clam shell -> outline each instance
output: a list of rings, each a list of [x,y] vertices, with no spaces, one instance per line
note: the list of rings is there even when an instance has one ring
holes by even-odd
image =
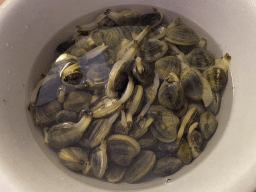
[[[211,112],[207,111],[200,116],[199,126],[200,124],[200,129],[205,139],[209,139],[215,132],[218,126],[218,122],[216,118]]]
[[[141,151],[139,155],[138,155],[127,169],[127,171],[125,175],[125,181],[129,183],[133,183],[138,181],[150,172],[153,168],[156,162],[156,156],[154,153],[154,152],[148,150],[145,150]]]
[[[125,174],[126,168],[119,165],[115,164],[111,162],[109,164],[108,162],[108,167],[105,173],[105,176],[108,181],[112,183],[116,183],[120,181],[123,177]]]
[[[192,153],[188,144],[185,140],[182,140],[180,146],[180,147],[177,154],[178,158],[182,160],[185,164],[190,164],[193,159]]]
[[[195,32],[190,28],[184,25],[180,25],[178,26],[172,27],[172,28],[168,30],[166,36],[166,40],[174,44],[181,45],[194,45],[198,43],[199,41],[199,39]]]
[[[142,150],[143,149],[150,149],[156,146],[157,144],[157,140],[151,132],[147,131],[142,137],[141,136],[139,140],[138,138],[138,142]]]
[[[221,97],[219,92],[213,92],[213,96],[214,98],[210,105],[207,107],[207,110],[211,112],[215,115],[217,114],[220,108],[221,102]]]
[[[228,76],[223,69],[215,66],[213,66],[204,71],[202,75],[206,78],[211,86],[212,90],[214,91],[218,91],[224,87],[228,80]]]
[[[155,118],[153,124],[155,126],[151,126],[150,129],[150,130],[155,137],[159,140],[163,142],[170,142],[174,141],[177,137],[177,129],[180,122],[179,118],[171,111],[160,105],[152,105],[149,110],[148,113],[149,116],[153,116]]]
[[[154,174],[161,176],[166,176],[171,175],[178,171],[182,167],[183,163],[180,159],[173,157],[163,157],[158,160],[154,169]]]
[[[126,166],[129,165],[132,159],[139,154],[140,150],[140,146],[136,140],[128,136],[124,135],[117,134],[115,135],[111,135],[107,140],[107,149],[110,156],[110,159],[116,163],[117,164],[122,166]]]
[[[162,58],[161,58],[156,61],[155,64],[155,70],[159,77],[159,79],[163,80],[172,72],[179,76],[181,71],[181,63],[179,59],[177,57],[173,56],[167,56]]]
[[[91,66],[86,75],[87,81],[88,82],[90,86],[95,87],[99,87],[103,86],[107,83],[109,76],[110,70],[106,65],[102,64],[95,64]]]
[[[62,110],[58,112],[56,116],[56,121],[57,123],[70,122],[77,122],[78,120],[78,114],[74,111]]]

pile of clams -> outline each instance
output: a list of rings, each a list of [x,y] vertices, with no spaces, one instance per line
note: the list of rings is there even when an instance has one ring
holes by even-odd
[[[45,137],[45,143],[51,148],[57,150],[61,161],[68,169],[89,176],[115,183],[124,181],[129,183],[142,182],[150,175],[162,177],[173,174],[179,170],[185,165],[189,164],[202,153],[208,142],[215,132],[218,126],[216,117],[221,105],[221,93],[228,80],[228,69],[230,64],[231,56],[226,53],[222,58],[217,58],[206,48],[207,40],[199,37],[191,28],[183,24],[178,17],[169,23],[164,22],[164,15],[154,8],[151,13],[142,14],[135,10],[124,10],[120,12],[108,9],[96,17],[92,23],[77,26],[76,34],[58,46],[56,50],[58,54],[49,71],[37,84],[31,95],[31,101],[28,107],[33,116],[35,125],[41,127]]]

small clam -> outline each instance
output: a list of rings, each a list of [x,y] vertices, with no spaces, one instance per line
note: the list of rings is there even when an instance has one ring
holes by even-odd
[[[158,145],[157,150],[158,150],[165,153],[166,154],[170,155],[174,155],[176,152],[177,154],[177,152],[179,148],[179,146],[176,141],[170,142],[167,143],[163,142],[160,141]]]
[[[142,118],[139,122],[136,121],[133,125],[133,126],[129,134],[131,137],[137,139],[144,135],[147,131],[149,127],[152,123],[154,120],[155,119],[151,117],[147,119],[146,118]]]
[[[121,112],[121,120],[117,121],[115,125],[114,126],[114,131],[117,135],[118,134],[128,135],[128,128],[126,116],[124,111],[122,109]]]
[[[62,110],[58,112],[56,116],[56,121],[57,123],[70,122],[77,122],[78,118],[78,114],[74,111]]]
[[[50,102],[41,106],[36,107],[35,114],[35,124],[42,127],[45,126],[47,126],[55,122],[57,113],[62,109],[62,107],[60,103],[56,100],[54,100]]]
[[[193,49],[190,53],[185,56],[185,61],[192,67],[194,67],[200,71],[203,71],[209,67],[214,65],[215,63],[215,59],[213,55],[210,51],[206,50],[206,40],[202,38],[199,42],[197,47]]]
[[[161,58],[156,61],[155,64],[155,70],[158,75],[160,80],[164,80],[171,72],[175,73],[178,77],[179,76],[181,71],[181,63],[179,59],[177,57],[173,56],[167,56],[162,58]]]
[[[115,135],[111,135],[107,140],[107,149],[110,156],[110,159],[116,163],[117,164],[122,166],[126,166],[129,165],[132,159],[139,154],[140,150],[140,146],[136,140],[128,136],[124,135],[117,134]]]
[[[133,183],[138,181],[141,179],[151,171],[155,165],[156,161],[156,156],[154,153],[154,152],[148,150],[144,150],[139,153],[139,154],[134,160],[131,164],[127,169],[127,171],[125,175],[125,181],[129,183]]]
[[[92,117],[93,116],[85,112],[84,115],[78,123],[69,122],[67,123],[58,124],[53,126],[46,132],[45,137],[45,142],[56,148],[64,148],[73,145],[78,142],[81,138],[84,132],[87,128],[91,121]]]
[[[78,112],[79,112],[84,109],[84,110],[88,110],[92,97],[93,96],[89,93],[85,91],[81,90],[77,90],[69,93],[64,103],[63,104],[64,109],[67,110]]]
[[[113,99],[117,102],[110,102],[106,105],[103,101],[103,103],[98,103],[100,104],[96,106],[91,109],[94,118],[98,118],[103,117],[115,112],[120,106],[128,100],[132,93],[134,88],[134,83],[131,77],[129,77],[129,81],[125,91],[121,98],[118,100]],[[112,100],[107,97],[106,96],[107,99]]]
[[[152,105],[149,110],[148,113],[148,115],[153,117],[154,118],[153,125],[155,126],[151,126],[150,129],[150,130],[155,137],[159,140],[165,142],[170,142],[174,141],[177,137],[177,129],[179,125],[180,121],[178,117],[171,111],[167,109],[161,105]]]
[[[152,27],[152,28],[157,26],[162,22],[163,18],[163,14],[159,12],[156,8],[153,8],[154,12],[155,13],[149,13],[145,14],[140,17],[140,25],[144,26],[149,25]]]
[[[189,110],[194,107],[198,108],[197,109],[198,115],[199,116],[206,111],[206,109],[202,102],[196,102],[192,101],[194,102],[190,103],[189,102],[188,109]]]
[[[170,42],[174,44],[181,45],[194,45],[198,43],[199,42],[199,38],[198,37],[192,29],[184,25],[179,25],[174,27],[173,27],[168,30],[166,34],[165,40]]]
[[[185,97],[183,89],[179,79],[175,73],[170,73],[169,76],[166,77],[164,81],[161,85],[158,92],[158,100],[161,105],[171,110],[179,110],[185,104],[184,99],[185,101]]]
[[[178,158],[182,160],[185,164],[190,164],[193,159],[192,153],[188,144],[185,140],[182,140],[180,144],[180,147],[177,154]]]
[[[153,134],[151,132],[147,131],[143,136],[138,139],[138,142],[142,150],[143,149],[150,149],[156,146],[157,144],[157,140]]]
[[[198,122],[196,122],[190,126],[187,137],[188,142],[190,149],[191,147],[191,153],[192,151],[193,158],[197,158],[202,152],[204,147],[204,140],[203,135],[199,132],[195,130],[197,128],[198,124]]]
[[[59,151],[58,154],[60,158],[62,163],[68,168],[73,171],[81,171],[85,169],[86,169],[87,164],[88,160],[88,155],[85,151],[78,147],[70,147],[68,148],[64,148]]]
[[[107,160],[106,145],[106,141],[102,141],[100,146],[94,149],[94,151],[92,153],[90,158],[91,170],[94,176],[98,178],[102,178],[105,173],[105,172],[107,168],[107,164],[108,158]]]
[[[177,172],[182,167],[183,163],[180,159],[173,157],[163,157],[158,160],[154,169],[154,174],[164,177],[165,176],[171,175]]]
[[[144,86],[146,86],[152,83],[153,82],[154,74],[154,67],[153,63],[146,62],[146,61],[141,59],[141,57],[137,57],[133,65],[132,72],[134,77]]]
[[[101,141],[105,139],[105,138],[108,134],[109,133],[114,122],[119,115],[120,114],[120,110],[116,111],[111,117],[104,119],[98,119],[92,123],[88,130],[89,131],[89,136],[90,147],[93,148],[101,143]],[[87,131],[85,134],[86,136],[88,133]]]
[[[187,132],[191,124],[195,122],[197,120],[198,116],[198,112],[197,107],[192,107],[192,108],[188,110],[181,123],[178,133],[177,140],[178,145],[180,141],[183,136],[183,134]]]
[[[153,39],[149,39],[143,43],[140,49],[140,55],[142,59],[149,62],[153,62],[159,59],[164,56],[168,49],[168,45],[167,44],[164,40]]]
[[[112,163],[108,163],[108,165],[107,169],[105,173],[105,176],[108,181],[112,183],[116,183],[120,181],[124,176],[125,174],[126,168],[116,164]]]
[[[78,63],[76,62],[68,62],[62,69],[60,73],[60,76],[62,81],[64,85],[71,85],[69,86],[75,85],[79,85],[81,82],[83,77],[83,73],[80,68]]]
[[[213,99],[211,103],[207,108],[207,110],[211,112],[215,115],[217,114],[220,108],[221,101],[221,97],[219,92],[213,92],[214,99]]]
[[[215,132],[218,126],[218,122],[216,118],[211,112],[208,111],[204,113],[200,116],[199,126],[200,124],[200,129],[205,139],[209,139]]]
[[[228,79],[228,77],[227,73],[230,63],[231,57],[230,55],[226,53],[225,56],[215,60],[215,65],[211,67],[204,71],[203,76],[209,83],[213,91],[218,91],[224,87]]]
[[[110,70],[106,65],[102,64],[95,64],[93,65],[92,65],[86,74],[86,83],[91,87],[102,87],[107,83],[110,71]]]
[[[115,22],[116,24],[121,25],[132,25],[136,24],[139,20],[141,14],[138,11],[134,10],[124,10],[120,12],[118,12],[108,9],[105,13],[108,17],[109,18]]]

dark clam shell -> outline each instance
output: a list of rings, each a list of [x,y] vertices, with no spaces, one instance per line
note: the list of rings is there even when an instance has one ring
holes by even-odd
[[[181,160],[177,158],[173,157],[163,157],[158,160],[154,169],[154,173],[157,175],[162,176],[166,176],[171,175],[178,171],[181,168],[183,164]]]
[[[135,63],[134,63],[132,71],[133,75],[142,85],[146,86],[152,83],[154,78],[154,65],[153,63],[143,62],[142,61],[142,65],[144,69],[143,72],[143,74],[139,74]]]

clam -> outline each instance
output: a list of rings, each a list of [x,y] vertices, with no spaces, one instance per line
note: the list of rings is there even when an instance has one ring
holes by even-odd
[[[177,45],[193,45],[198,44],[199,40],[198,36],[196,34],[192,29],[187,26],[183,25],[180,25],[173,27],[168,30],[166,34],[165,40]]]
[[[86,74],[86,82],[89,86],[90,87],[94,87],[94,88],[98,87],[102,87],[107,83],[110,71],[110,70],[106,65],[102,64],[95,64],[93,65],[92,65]]]
[[[202,152],[204,147],[204,140],[203,136],[200,132],[195,130],[197,128],[198,124],[198,122],[196,122],[192,124],[189,129],[187,137],[188,142],[189,146],[191,149],[192,154],[193,158],[197,158]]]
[[[189,111],[191,108],[196,107],[197,109],[198,116],[199,116],[206,111],[206,109],[202,102],[191,102],[190,104],[189,102],[188,109]]]
[[[50,102],[41,106],[36,107],[35,112],[35,117],[34,115],[35,120],[35,124],[42,127],[45,126],[47,126],[55,122],[56,120],[56,116],[57,114],[62,108],[61,104],[56,100],[54,100]]]
[[[107,160],[106,145],[106,141],[102,141],[100,146],[94,149],[94,151],[92,153],[90,158],[91,170],[94,176],[98,178],[102,178],[105,173],[105,172],[107,168],[107,164],[108,158]]]
[[[155,8],[153,8],[154,12],[153,13],[149,13],[145,14],[140,17],[140,22],[139,20],[140,25],[144,26],[149,25],[152,27],[152,28],[157,26],[162,22],[163,18],[163,14],[160,12]]]
[[[151,132],[147,131],[143,136],[138,139],[138,142],[142,150],[143,149],[150,149],[156,146],[157,144],[157,140],[156,138]]]
[[[112,163],[108,163],[108,165],[107,169],[105,173],[105,176],[108,181],[112,183],[116,183],[120,181],[124,176],[125,174],[126,168],[116,164]]]
[[[85,151],[78,147],[71,147],[67,148],[64,148],[59,151],[58,154],[62,163],[68,168],[73,171],[81,171],[85,169],[86,169],[88,161],[88,155]]]
[[[138,181],[141,179],[151,171],[155,165],[156,161],[156,156],[153,151],[148,150],[144,150],[139,153],[139,154],[134,160],[131,164],[127,169],[125,176],[125,181],[129,183],[133,183]]]
[[[133,138],[137,139],[144,135],[147,131],[149,127],[152,123],[154,120],[155,119],[151,117],[147,119],[146,118],[142,118],[139,122],[136,121],[133,125],[133,126],[129,134],[129,136],[131,136]]]
[[[126,115],[124,111],[125,110],[121,110],[121,120],[117,121],[114,127],[114,131],[117,135],[118,134],[128,135],[128,127],[127,122]]]
[[[142,59],[148,62],[153,62],[159,59],[164,56],[168,49],[168,45],[167,44],[164,40],[152,39],[148,39],[148,40],[144,42],[140,48],[140,55]]]
[[[214,92],[213,90],[213,96],[214,98],[211,103],[207,108],[207,110],[211,112],[215,115],[217,114],[220,108],[221,101],[221,97],[219,92]]]
[[[190,164],[193,159],[192,153],[188,143],[184,140],[182,140],[180,144],[180,147],[177,154],[178,158],[182,160],[184,162],[182,163],[189,164]]]
[[[141,57],[137,57],[133,65],[132,72],[134,77],[144,86],[146,86],[152,83],[154,76],[154,67],[153,63],[146,62],[146,61],[141,59]]]
[[[101,103],[103,102],[100,103],[96,106],[91,109],[94,118],[98,118],[103,117],[115,112],[120,106],[128,100],[132,93],[134,88],[134,83],[131,77],[129,77],[129,81],[125,91],[121,98],[119,100],[112,99],[112,101],[108,97],[104,97],[111,101],[111,102],[106,103],[108,104],[106,106],[105,102]],[[113,101],[113,100],[117,102],[112,102]]]
[[[206,44],[207,44],[206,40],[202,38],[199,42],[197,47],[193,49],[190,53],[185,56],[185,60],[190,66],[195,68],[199,70],[199,71],[203,71],[209,67],[214,65],[215,63],[215,59],[213,55],[210,51],[206,50]]]
[[[122,166],[126,166],[129,165],[132,159],[139,154],[140,150],[140,146],[136,140],[128,136],[124,135],[117,134],[115,135],[111,135],[107,140],[107,146],[108,154],[110,155],[110,159],[117,164]]]
[[[177,137],[177,129],[179,125],[180,121],[178,117],[171,111],[167,109],[161,105],[152,105],[149,110],[148,112],[148,116],[152,116],[154,118],[153,125],[155,126],[151,126],[150,129],[150,130],[155,137],[159,140],[163,142],[170,142],[174,141]]]
[[[167,56],[159,59],[155,62],[155,70],[158,75],[160,80],[164,80],[170,73],[174,73],[178,76],[180,75],[181,69],[181,63],[179,59],[177,57],[173,56]]]
[[[130,129],[133,123],[133,116],[137,110],[140,104],[143,94],[143,87],[140,85],[136,85],[133,92],[134,92],[134,96],[133,96],[131,104],[127,113],[127,122],[128,130]]]
[[[77,122],[78,118],[78,114],[74,111],[62,110],[58,112],[56,116],[56,121],[57,123],[70,122]]]
[[[68,62],[62,69],[60,73],[60,77],[64,85],[79,85],[81,82],[83,77],[83,73],[80,68],[78,63],[76,62]]]
[[[185,104],[184,99],[185,101],[185,97],[183,89],[179,79],[175,73],[170,73],[169,76],[166,77],[164,81],[161,85],[158,92],[158,100],[161,105],[171,110],[179,110]]]
[[[211,112],[207,111],[200,116],[199,126],[200,124],[200,129],[205,139],[209,139],[215,132],[218,126],[218,122],[216,118]]]
[[[154,172],[154,174],[164,177],[165,176],[171,175],[177,172],[182,167],[183,163],[180,159],[173,157],[161,157],[156,163],[156,165],[153,172]]]
[[[136,121],[138,122],[142,119],[149,109],[151,105],[155,99],[157,94],[158,88],[160,83],[159,78],[156,72],[155,74],[154,79],[152,84],[148,86],[144,89],[146,91],[144,91],[145,93],[146,103],[142,109],[139,115],[138,116]]]
[[[179,146],[176,141],[165,143],[167,142],[162,142],[160,141],[157,147],[157,150],[166,153],[164,154],[172,155],[176,154],[179,148]]]
[[[84,115],[78,123],[69,122],[67,123],[58,124],[53,126],[46,132],[45,139],[46,143],[56,148],[63,148],[76,144],[81,138],[84,132],[87,128],[91,121],[92,117],[92,115],[85,112]]]
[[[64,109],[67,110],[72,111],[79,112],[84,109],[87,110],[88,110],[92,97],[93,96],[89,93],[83,90],[77,90],[69,93],[64,103],[63,104]]]
[[[108,9],[105,12],[105,13],[107,16],[109,18],[114,21],[117,25],[133,25],[137,23],[138,23],[139,19],[141,14],[138,11],[134,10],[124,10],[120,12],[115,11]]]
[[[230,63],[231,57],[230,55],[226,53],[225,56],[215,60],[215,65],[211,67],[204,71],[203,76],[209,83],[213,91],[218,91],[224,87],[228,79],[228,77],[227,73]]]
[[[192,108],[188,110],[186,114],[182,120],[178,133],[177,140],[178,145],[184,133],[188,132],[188,130],[191,124],[195,122],[197,120],[198,116],[198,112],[197,107],[192,107]]]
[[[120,110],[119,110],[113,114],[113,115],[108,118],[102,119],[98,119],[92,123],[88,130],[89,131],[89,135],[87,131],[85,134],[86,136],[88,135],[89,140],[90,144],[90,147],[93,148],[100,144],[102,140],[104,140],[106,136],[107,136],[111,129],[114,122],[119,115],[120,114]]]

